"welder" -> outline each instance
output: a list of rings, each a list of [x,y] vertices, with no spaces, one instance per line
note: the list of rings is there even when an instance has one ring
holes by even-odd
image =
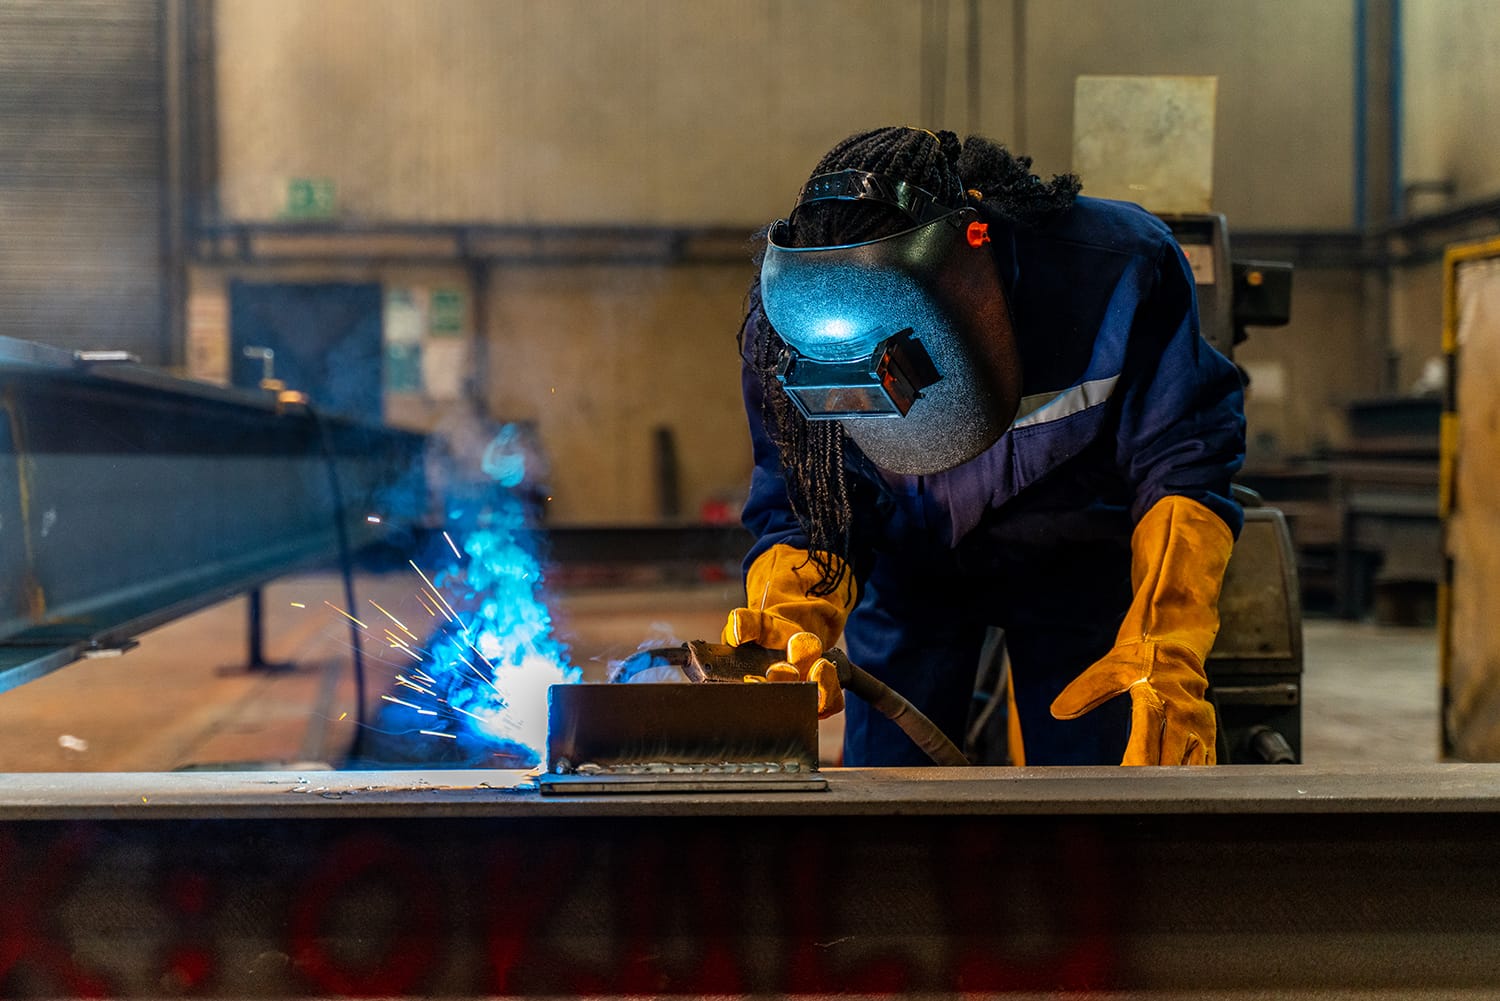
[[[845,765],[917,765],[925,757],[891,722],[842,690],[824,652],[841,637],[852,660],[909,698],[955,741],[961,740],[987,628],[1002,628],[1010,661],[1011,761],[1026,764],[1213,764],[1216,722],[1202,665],[1218,630],[1218,591],[1242,515],[1229,486],[1245,452],[1242,385],[1235,367],[1200,337],[1193,275],[1165,223],[1132,204],[1084,197],[1073,174],[1041,181],[1025,158],[981,137],[892,126],[856,134],[835,145],[816,166],[788,215],[769,227],[739,344],[755,470],[742,520],[757,538],[745,561],[746,605],[731,611],[722,640],[787,651],[767,680],[818,682],[820,715],[845,711]]]

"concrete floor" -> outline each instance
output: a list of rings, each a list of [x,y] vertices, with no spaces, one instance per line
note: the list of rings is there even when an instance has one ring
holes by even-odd
[[[326,604],[343,605],[339,581],[328,575],[284,579],[266,589],[267,659],[292,663],[292,671],[245,671],[246,616],[244,599],[229,601],[149,633],[124,657],[81,662],[0,695],[0,771],[148,771],[187,768],[272,767],[338,760],[353,737],[354,700],[347,620]],[[1330,620],[1309,620],[1305,626],[1304,760],[1319,765],[1432,762],[1438,759],[1436,640],[1432,630],[1392,628]],[[589,681],[605,678],[610,664],[643,647],[717,636],[726,611],[738,601],[736,584],[575,588],[555,594],[552,607],[557,631]],[[379,618],[368,602],[376,601],[420,635],[431,617],[416,599],[417,581],[395,574],[360,578],[356,594],[366,614]],[[390,649],[366,640],[371,700],[412,662],[385,658]],[[840,723],[827,721],[822,732],[825,759],[837,753]]]

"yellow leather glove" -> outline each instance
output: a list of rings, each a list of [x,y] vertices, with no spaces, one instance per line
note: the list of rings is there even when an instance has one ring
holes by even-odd
[[[823,657],[824,648],[817,636],[809,632],[801,632],[793,635],[787,646],[787,659],[768,666],[765,676],[745,675],[742,680],[747,683],[782,682],[811,682],[818,686],[818,714],[820,719],[825,719],[844,711],[844,699],[835,664]]]
[[[1216,716],[1205,695],[1208,681],[1202,667],[1219,628],[1217,601],[1234,539],[1227,525],[1207,507],[1186,497],[1168,496],[1153,506],[1136,526],[1132,536],[1132,602],[1111,651],[1069,684],[1050,706],[1055,719],[1074,719],[1127,690],[1132,699],[1132,723],[1122,765],[1214,764],[1215,760]]]
[[[752,642],[769,649],[786,651],[787,659],[770,667],[765,678],[747,675],[745,681],[810,681],[818,684],[820,719],[842,712],[844,702],[835,667],[821,655],[839,636],[856,599],[853,575],[849,574],[832,595],[812,596],[807,593],[821,576],[805,550],[779,543],[760,555],[751,565],[745,580],[749,605],[731,611],[721,637],[723,643],[736,646]]]

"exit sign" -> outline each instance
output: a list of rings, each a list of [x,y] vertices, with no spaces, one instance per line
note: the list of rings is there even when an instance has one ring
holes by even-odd
[[[287,185],[286,202],[286,216],[295,219],[325,219],[333,217],[336,211],[335,184],[332,178],[290,178]]]

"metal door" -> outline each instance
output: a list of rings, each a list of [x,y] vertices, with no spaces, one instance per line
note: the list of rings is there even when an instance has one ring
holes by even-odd
[[[255,387],[261,382],[265,369],[260,349],[274,351],[271,367],[274,376],[289,388],[307,393],[315,406],[327,411],[373,421],[382,419],[382,297],[379,283],[337,283],[291,284],[235,281],[230,290],[232,381],[236,386]]]

